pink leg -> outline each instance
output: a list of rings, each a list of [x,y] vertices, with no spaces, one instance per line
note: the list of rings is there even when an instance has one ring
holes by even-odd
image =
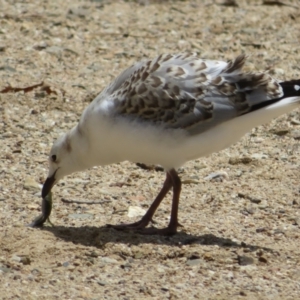
[[[142,219],[134,223],[126,224],[122,224],[114,225],[108,224],[108,227],[111,227],[118,230],[131,229],[140,229],[145,228],[151,221],[152,223],[152,218],[159,205],[166,195],[171,188],[173,183],[173,181],[169,173],[168,174],[167,172],[165,181],[163,186],[161,190],[146,213],[142,218]]]
[[[167,174],[163,187],[158,195],[146,213],[140,221],[133,223],[129,224],[109,225],[108,226],[118,230],[130,229],[137,230],[140,234],[153,235],[174,235],[177,231],[177,227],[181,226],[178,221],[178,212],[179,200],[181,189],[181,181],[177,173],[174,169],[171,169]],[[171,212],[171,216],[169,224],[166,228],[160,229],[153,227],[149,228],[145,228],[152,220],[152,218],[156,210],[163,199],[173,185],[173,195]]]
[[[177,173],[174,169],[171,169],[168,173],[171,178],[173,187],[173,195],[171,212],[171,216],[169,224],[166,228],[160,229],[152,227],[153,228],[146,228],[139,232],[142,234],[147,234],[170,235],[174,235],[177,231],[177,226],[181,226],[178,221],[178,211],[179,201],[181,189],[181,181]]]

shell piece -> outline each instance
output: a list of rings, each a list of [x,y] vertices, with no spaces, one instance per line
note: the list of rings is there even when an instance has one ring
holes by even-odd
[[[32,227],[42,227],[44,223],[48,220],[49,223],[53,226],[49,218],[50,215],[52,210],[52,192],[50,192],[47,196],[42,199],[42,214],[34,219],[32,223],[27,226]]]

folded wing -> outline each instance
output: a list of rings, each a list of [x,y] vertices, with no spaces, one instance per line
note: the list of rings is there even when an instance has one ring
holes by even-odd
[[[197,134],[238,116],[256,110],[280,100],[284,94],[280,83],[265,73],[243,72],[242,68],[245,62],[245,55],[240,55],[234,60],[226,62],[201,59],[194,54],[181,54],[177,55],[162,55],[152,60],[140,62],[124,71],[104,92],[106,98],[98,97],[98,101],[109,101],[113,108],[112,112],[118,117],[126,116],[132,119],[149,123],[158,123],[166,128],[181,128],[192,134]]]

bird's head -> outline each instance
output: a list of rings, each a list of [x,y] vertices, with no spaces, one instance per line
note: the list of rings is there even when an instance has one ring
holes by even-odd
[[[55,141],[50,152],[49,159],[49,171],[48,176],[43,186],[42,191],[42,197],[45,198],[49,193],[54,185],[63,177],[81,169],[79,162],[76,158],[77,158],[76,152],[78,150],[74,142],[74,135],[70,132],[64,135]]]

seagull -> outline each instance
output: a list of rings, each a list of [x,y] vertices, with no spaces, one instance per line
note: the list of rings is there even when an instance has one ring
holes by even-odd
[[[152,59],[138,62],[124,71],[97,96],[83,112],[78,124],[53,143],[49,158],[49,173],[42,189],[42,199],[46,199],[54,185],[66,175],[96,166],[101,166],[125,161],[129,161],[162,166],[167,174],[161,189],[146,213],[139,221],[130,224],[108,225],[118,230],[129,229],[144,234],[174,235],[180,225],[178,218],[178,212],[181,189],[181,181],[176,170],[185,163],[224,149],[236,142],[254,127],[267,122],[298,107],[300,100],[300,79],[281,82],[273,78],[266,72],[246,72],[242,70],[247,58],[244,54],[226,62],[222,61],[203,59],[192,53],[164,54]],[[170,219],[166,228],[149,227],[155,212],[166,195],[172,189],[173,194]],[[51,209],[44,213],[43,222],[49,217]]]

